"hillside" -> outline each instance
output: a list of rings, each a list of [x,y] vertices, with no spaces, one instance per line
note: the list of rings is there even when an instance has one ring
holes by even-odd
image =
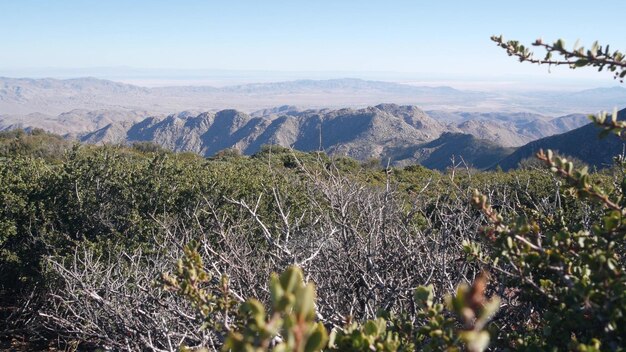
[[[412,145],[435,139],[445,130],[445,126],[432,119],[416,107],[391,105],[387,104],[363,109],[354,109],[293,111],[256,117],[234,110],[223,110],[216,113],[207,112],[196,115],[184,113],[169,116],[164,118],[150,117],[134,124],[116,122],[83,136],[81,140],[88,143],[130,143],[142,141],[151,141],[175,151],[191,151],[210,157],[222,149],[235,148],[246,154],[252,154],[260,150],[262,145],[271,144],[280,145],[306,151],[322,149],[332,154],[341,154],[362,160],[385,157],[384,150],[402,144]]]
[[[481,169],[485,169],[490,167],[500,160],[514,151],[514,148],[506,148],[489,141],[466,134],[446,132],[436,139],[430,142],[414,146],[399,148],[390,152],[395,165],[409,165],[418,163],[428,168],[433,169],[443,170],[454,165],[466,166]]]
[[[507,147],[518,147],[538,139],[565,132],[584,125],[590,122],[585,114],[571,114],[554,118],[543,115],[528,113],[488,112],[490,113],[427,111],[428,114],[439,121],[446,123],[449,131],[470,134],[480,139],[486,139]]]
[[[588,124],[584,126],[565,133],[544,138],[531,142],[521,147],[498,163],[502,169],[507,170],[517,167],[520,161],[533,156],[537,152],[541,149],[551,149],[563,155],[574,157],[586,163],[591,166],[602,168],[613,164],[613,157],[623,152],[626,145],[624,141],[612,135],[600,140],[598,136],[600,130],[593,124]],[[618,112],[618,119],[622,120],[626,118],[626,108]]]
[[[211,156],[225,149],[232,148],[248,155],[258,152],[263,145],[278,145],[302,151],[322,150],[332,155],[343,155],[363,161],[374,158],[400,165],[420,163],[430,168],[443,169],[449,166],[452,157],[463,158],[467,164],[479,168],[487,168],[510,153],[512,149],[468,134],[447,132],[451,127],[434,120],[421,110],[413,106],[401,106],[393,104],[382,104],[363,109],[311,110],[283,109],[283,113],[273,110],[260,117],[233,110],[223,110],[216,113],[207,112],[196,115],[189,113],[181,113],[163,118],[150,117],[133,124],[117,122],[81,137],[83,142],[95,144],[153,142],[173,151],[190,151],[205,156]]]

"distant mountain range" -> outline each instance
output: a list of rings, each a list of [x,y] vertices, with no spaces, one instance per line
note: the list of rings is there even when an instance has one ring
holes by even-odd
[[[482,169],[500,167],[506,170],[517,167],[521,160],[533,157],[539,149],[551,149],[561,154],[574,157],[589,165],[601,168],[611,165],[613,157],[626,149],[626,143],[612,135],[601,141],[598,137],[599,129],[586,121],[586,116],[570,115],[544,121],[528,115],[529,121],[506,121],[529,133],[567,131],[532,141],[518,148],[504,146],[477,133],[476,125],[483,124],[488,127],[505,117],[499,114],[453,123],[439,122],[417,107],[382,104],[363,109],[344,109],[300,110],[287,106],[247,114],[236,110],[226,110],[196,114],[185,112],[161,118],[149,117],[138,122],[114,122],[81,137],[81,142],[98,144],[111,143],[131,144],[136,142],[151,141],[174,151],[190,151],[206,156],[211,156],[227,148],[236,149],[247,155],[258,152],[263,145],[279,145],[303,151],[321,150],[333,155],[344,155],[360,160],[375,158],[399,166],[404,166],[418,163],[430,168],[443,170],[454,163]],[[626,108],[618,113],[618,119],[626,119]]]
[[[152,141],[170,149],[178,151],[191,151],[207,156],[211,156],[225,148],[235,148],[246,154],[251,154],[259,151],[262,145],[275,144],[306,151],[323,150],[333,154],[340,154],[363,160],[370,158],[387,157],[385,150],[401,143],[416,144],[436,139],[444,130],[445,126],[432,119],[416,107],[391,105],[382,105],[363,109],[315,110],[298,111],[289,109],[283,113],[269,113],[263,116],[252,116],[236,110],[223,110],[215,113],[207,112],[196,115],[184,113],[161,118],[149,117],[142,121],[132,124],[122,122],[110,124],[103,128],[83,136],[80,140],[90,143],[131,143],[141,141]]]
[[[397,83],[346,78],[325,80],[301,80],[282,82],[248,84],[222,87],[198,86],[182,86],[149,88],[94,78],[81,78],[61,80],[55,79],[0,78],[0,115],[22,116],[37,113],[53,116],[76,109],[91,110],[144,111],[152,115],[162,114],[166,115],[185,110],[202,111],[216,111],[231,108],[236,108],[247,113],[276,106],[295,105],[306,109],[317,108],[363,107],[385,102],[407,105],[416,105],[428,110],[491,112],[530,112],[544,115],[557,116],[573,113],[594,113],[600,110],[610,110],[626,101],[626,89],[621,87],[601,88],[577,92],[491,92],[460,90],[449,87],[436,87],[416,86]]]
[[[190,151],[209,156],[227,148],[234,148],[251,155],[267,144],[276,144],[305,151],[322,150],[335,155],[345,155],[361,160],[376,158],[402,165],[418,162],[426,166],[439,169],[447,167],[453,158],[478,168],[488,168],[499,164],[503,168],[515,167],[520,160],[531,155],[537,148],[552,145],[557,149],[586,161],[585,147],[571,147],[588,133],[587,118],[579,113],[556,117],[534,112],[538,108],[513,111],[476,111],[494,103],[492,108],[501,106],[505,100],[509,108],[524,101],[550,103],[554,112],[560,101],[571,106],[563,111],[576,111],[576,106],[592,107],[595,101],[605,105],[626,101],[626,88],[604,88],[573,93],[528,94],[512,97],[491,93],[463,91],[447,87],[418,87],[402,84],[353,79],[313,80],[252,84],[223,87],[175,87],[147,88],[91,78],[65,80],[0,78],[0,130],[16,128],[41,128],[89,143],[129,143],[151,141],[176,151]],[[362,107],[372,101],[405,101],[421,102],[432,110],[425,111],[411,104],[402,105],[393,103]],[[233,104],[244,108],[240,110],[217,108]],[[332,108],[336,103],[356,107]],[[293,105],[271,105],[283,101]],[[458,109],[463,106],[471,108],[466,111]],[[325,108],[315,108],[317,103]]]
[[[516,122],[507,120],[501,115],[490,115],[481,119],[447,123],[436,120],[417,107],[392,104],[380,104],[376,106],[360,109],[311,109],[302,111],[294,107],[287,106],[259,111],[249,114],[235,110],[226,110],[196,114],[187,112],[161,117],[149,117],[138,122],[116,121],[80,137],[82,142],[99,144],[108,143],[130,143],[150,141],[175,151],[190,151],[206,156],[211,156],[226,148],[234,148],[245,154],[254,154],[264,145],[280,145],[304,151],[322,150],[330,154],[347,156],[360,160],[376,158],[398,165],[419,163],[432,168],[442,169],[450,165],[452,158],[478,168],[488,168],[515,150],[498,142],[510,137],[515,141],[540,138],[543,133],[560,132],[583,123],[583,116],[566,116],[561,118],[540,120],[536,115],[515,127]],[[509,132],[507,125],[518,129]]]
[[[147,111],[153,114],[169,114],[177,111],[188,110],[213,111],[234,107],[247,112],[277,106],[292,104],[307,108],[361,106],[365,106],[386,101],[401,103],[434,106],[455,105],[472,106],[491,96],[487,93],[462,91],[447,87],[419,87],[389,82],[371,81],[356,79],[302,80],[285,82],[250,84],[222,87],[194,86],[145,88],[116,82],[91,78],[83,78],[63,80],[51,79],[32,79],[0,78],[0,115],[27,115],[33,113],[43,113],[47,115],[54,115],[76,109],[97,110]]]

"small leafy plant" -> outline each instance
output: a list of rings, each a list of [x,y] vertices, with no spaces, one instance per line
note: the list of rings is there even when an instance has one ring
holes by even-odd
[[[455,295],[446,297],[445,303],[435,303],[433,286],[417,287],[413,299],[418,310],[419,326],[404,325],[402,320],[381,317],[361,323],[354,322],[340,328],[335,326],[330,335],[322,322],[317,321],[315,286],[311,283],[305,283],[302,270],[294,266],[288,268],[280,275],[273,274],[270,279],[271,311],[267,312],[263,303],[254,298],[250,298],[239,306],[237,317],[232,325],[216,323],[219,311],[226,320],[231,306],[224,277],[219,288],[211,288],[209,277],[204,270],[202,261],[194,246],[190,245],[185,250],[185,255],[178,263],[175,275],[164,274],[162,280],[166,288],[172,290],[185,297],[193,304],[206,322],[205,327],[216,329],[229,328],[223,344],[223,351],[276,351],[315,352],[323,349],[341,351],[412,351],[417,347],[426,351],[459,351],[464,347],[471,352],[485,351],[491,338],[485,327],[499,307],[499,298],[485,299],[487,276],[484,272],[476,280],[472,286],[460,285]],[[210,290],[218,290],[219,295],[212,294]],[[180,350],[189,350],[185,345]],[[459,319],[452,318],[453,312]]]

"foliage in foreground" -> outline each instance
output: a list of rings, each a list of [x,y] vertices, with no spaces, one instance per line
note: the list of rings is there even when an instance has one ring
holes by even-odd
[[[578,199],[601,203],[606,210],[602,220],[594,224],[590,230],[574,231],[565,223],[550,223],[540,217],[534,218],[520,217],[512,221],[504,221],[502,216],[490,206],[486,196],[476,192],[472,202],[491,220],[491,225],[484,230],[489,244],[482,252],[477,246],[467,245],[468,252],[495,271],[503,273],[503,285],[516,290],[521,307],[532,311],[523,322],[507,333],[505,337],[511,347],[518,349],[531,347],[535,349],[606,350],[621,350],[626,344],[626,277],[624,254],[626,243],[626,228],[624,224],[626,209],[622,195],[613,200],[597,185],[591,184],[586,168],[575,170],[572,162],[554,155],[549,149],[546,154],[541,150],[536,156],[564,181],[564,189]]]
[[[291,266],[280,275],[273,274],[270,279],[271,313],[267,313],[263,304],[256,299],[252,298],[241,304],[233,328],[228,331],[222,351],[287,351],[310,352],[325,350],[338,351],[411,351],[417,348],[426,351],[436,351],[440,350],[455,351],[464,348],[472,352],[484,351],[489,343],[489,333],[484,330],[488,321],[498,309],[500,300],[496,298],[488,300],[484,297],[486,277],[483,273],[471,287],[460,285],[455,295],[445,297],[446,304],[435,303],[433,285],[417,287],[413,295],[419,321],[419,326],[412,326],[398,319],[388,320],[382,317],[367,321],[362,324],[351,323],[341,328],[334,328],[329,336],[325,326],[316,320],[316,306],[315,284],[305,283],[301,268]],[[227,329],[227,325],[221,325],[215,320],[214,309],[222,309],[227,317],[230,307],[227,290],[221,290],[221,295],[217,297],[201,286],[210,282],[199,255],[192,247],[187,247],[184,259],[179,260],[176,275],[164,274],[162,279],[166,287],[189,299],[197,307],[207,326],[213,329]],[[451,318],[449,312],[454,312],[462,324]],[[220,283],[227,288],[227,278],[223,277]],[[181,351],[189,348],[182,346]]]

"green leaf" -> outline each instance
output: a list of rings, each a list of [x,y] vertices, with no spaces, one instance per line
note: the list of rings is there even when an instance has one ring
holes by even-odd
[[[426,286],[421,286],[417,288],[414,293],[415,303],[421,308],[428,308],[432,307],[433,303],[434,293],[434,288],[432,284]]]
[[[583,67],[588,65],[589,63],[590,62],[586,59],[580,59],[576,61],[574,65],[576,67]]]
[[[298,268],[294,266],[291,266],[280,275],[280,282],[283,288],[287,292],[293,292],[297,286],[303,282],[303,278],[302,271]]]
[[[309,283],[297,290],[294,311],[297,314],[301,317],[307,319],[313,319],[315,316],[315,289],[313,285]]]
[[[314,330],[309,337],[305,345],[304,352],[314,352],[322,350],[325,346],[328,339],[328,334],[322,323],[317,323]]]

